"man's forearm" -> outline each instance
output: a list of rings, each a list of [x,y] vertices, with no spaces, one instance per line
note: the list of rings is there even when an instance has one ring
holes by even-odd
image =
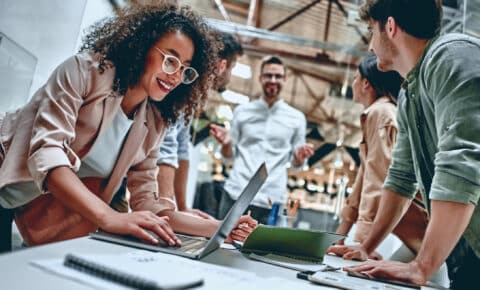
[[[158,187],[158,192],[161,197],[175,198],[174,197],[174,184],[175,172],[176,168],[168,164],[163,163],[158,165],[158,169],[159,169],[157,177]]]
[[[188,179],[189,164],[189,160],[179,160],[179,168],[175,171],[174,186],[175,197],[178,210],[182,211],[187,209],[186,202],[186,191]]]
[[[223,144],[221,150],[222,155],[227,158],[231,158],[233,156],[232,145],[231,143],[226,143],[228,144]]]
[[[379,207],[372,226],[370,233],[362,244],[368,254],[372,253],[385,238],[388,234],[392,232],[407,210],[411,202],[411,200],[406,197],[387,189],[383,189]]]
[[[173,229],[175,233],[180,233],[198,236],[211,237],[217,229],[220,224],[218,220],[208,220],[188,214],[188,213],[170,210],[166,210],[159,213],[160,216],[169,216],[169,223]]]
[[[421,248],[414,262],[416,262],[427,279],[437,270],[446,259],[456,245],[469,223],[474,210],[475,206],[471,204],[465,204],[453,202],[433,200],[431,203],[431,216]]]
[[[354,223],[349,221],[343,220],[339,225],[336,231],[337,234],[346,235],[348,234],[350,230]]]

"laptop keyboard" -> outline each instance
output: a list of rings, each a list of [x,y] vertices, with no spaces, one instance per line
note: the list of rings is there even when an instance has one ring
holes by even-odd
[[[197,252],[205,247],[208,241],[209,240],[179,235],[176,236],[181,240],[182,244],[182,246],[178,249],[183,252],[192,254]]]
[[[173,246],[169,246],[166,242],[161,239],[154,233],[150,231],[147,232],[158,240],[161,247],[170,248],[181,251],[186,253],[193,254],[203,249],[206,245],[208,241],[207,239],[199,237],[192,237],[178,234],[176,235],[180,240],[182,242],[182,246],[181,247]]]

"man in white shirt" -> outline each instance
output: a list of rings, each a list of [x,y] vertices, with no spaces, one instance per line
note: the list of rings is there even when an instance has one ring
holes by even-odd
[[[256,219],[261,223],[267,223],[268,219],[270,202],[284,204],[287,198],[287,165],[289,161],[293,167],[302,167],[307,159],[313,155],[313,144],[305,144],[306,126],[306,118],[302,112],[290,106],[280,99],[280,93],[285,80],[285,68],[281,59],[275,56],[267,56],[262,62],[259,80],[263,90],[263,95],[259,99],[237,107],[234,112],[230,131],[220,126],[211,124],[210,134],[223,146],[221,152],[224,157],[234,159],[233,167],[229,177],[226,181],[219,209],[219,218],[223,218],[236,200],[256,168],[265,160],[269,176],[264,185],[256,196],[250,209],[252,217]]]

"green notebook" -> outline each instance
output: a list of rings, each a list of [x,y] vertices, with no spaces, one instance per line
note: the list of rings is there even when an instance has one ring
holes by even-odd
[[[253,253],[262,255],[269,254],[274,254],[304,260],[322,262],[326,249],[331,245],[346,236],[333,233],[310,230],[306,230],[259,225],[248,237],[240,251],[247,254]]]

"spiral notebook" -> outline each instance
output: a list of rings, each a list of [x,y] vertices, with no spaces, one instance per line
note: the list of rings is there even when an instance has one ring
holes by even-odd
[[[169,281],[169,279],[154,279],[154,276],[162,276],[160,272],[158,275],[146,275],[145,270],[141,271],[144,273],[139,273],[138,268],[134,271],[130,265],[133,259],[124,262],[128,262],[129,270],[121,269],[118,267],[120,260],[114,263],[118,266],[114,267],[108,260],[96,261],[76,255],[69,254],[65,257],[64,266],[68,267],[87,274],[92,275],[133,289],[166,290],[187,289],[203,285],[203,279],[199,277],[195,277],[185,276],[177,281]],[[140,259],[134,260],[141,266],[153,261],[151,257],[147,259]]]
[[[31,265],[59,277],[73,281],[94,289],[124,290],[129,289],[164,289],[168,290],[189,288],[202,285],[200,289],[247,289],[246,285],[254,284],[258,278],[255,273],[202,262],[172,255],[141,250],[111,254],[88,254],[76,253],[62,258],[42,259],[29,261]]]

